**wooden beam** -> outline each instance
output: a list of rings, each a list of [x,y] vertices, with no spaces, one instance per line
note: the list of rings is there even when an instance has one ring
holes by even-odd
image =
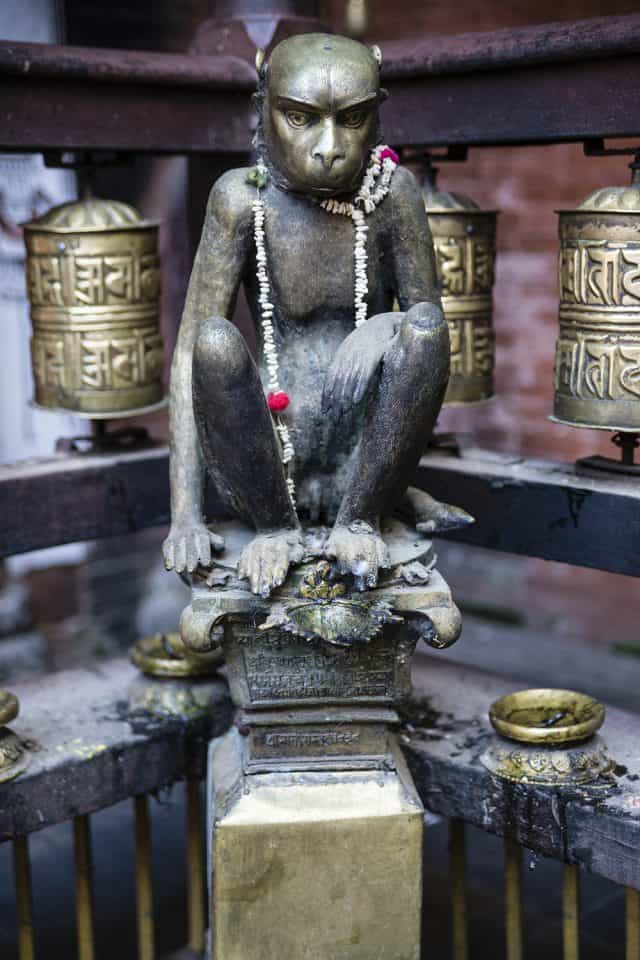
[[[32,747],[30,767],[15,780],[0,784],[0,842],[107,807],[132,796],[155,791],[185,778],[202,778],[206,770],[206,753],[209,740],[227,730],[233,718],[226,682],[221,677],[199,682],[198,701],[206,705],[201,711],[194,710],[188,694],[189,684],[181,681],[155,681],[156,690],[162,687],[162,697],[170,699],[173,691],[177,694],[175,713],[148,714],[142,707],[153,699],[153,684],[122,658],[88,668],[65,671],[12,686],[20,701],[20,716],[10,724],[12,730]],[[189,705],[181,716],[180,703]]]
[[[401,740],[423,802],[430,812],[463,820],[491,833],[507,837],[540,854],[575,863],[619,884],[640,889],[640,767],[637,751],[638,715],[608,707],[602,734],[618,764],[617,775],[594,786],[559,790],[497,781],[481,764],[479,758],[493,735],[486,715],[490,702],[517,687],[513,682],[431,656],[414,658],[412,704],[407,708]],[[209,738],[223,734],[233,719],[225,681],[211,680],[211,708],[202,716],[149,715],[139,708],[146,700],[140,675],[123,659],[99,665],[38,678],[13,686],[21,702],[21,715],[10,725],[19,736],[35,746],[30,767],[17,779],[0,785],[0,842],[106,807],[135,794],[146,793],[185,778],[203,775]]]
[[[137,452],[122,454],[75,454],[0,466],[0,557],[70,542],[90,540],[135,532],[149,527],[167,524],[170,520],[168,466],[168,450],[165,445]],[[212,515],[223,515],[223,509],[214,491],[209,491],[206,510]]]
[[[640,551],[636,548],[640,538],[640,485],[635,478],[593,471],[589,476],[578,473],[574,465],[471,449],[459,457],[433,452],[422,459],[416,483],[435,497],[461,506],[476,517],[476,523],[460,531],[446,535],[447,539],[498,550],[636,576],[640,575]]]
[[[408,709],[409,725],[401,739],[423,804],[433,813],[465,821],[491,833],[514,840],[531,851],[579,865],[618,884],[640,889],[640,764],[637,747],[640,716],[609,707],[601,733],[617,763],[617,774],[592,786],[557,789],[498,780],[483,767],[479,759],[494,735],[488,720],[488,708],[496,698],[520,688],[521,684],[438,660],[433,656],[414,658],[413,681],[413,702]]]
[[[438,498],[462,506],[476,517],[476,523],[445,538],[503,551],[639,576],[640,554],[635,546],[640,539],[640,486],[635,479],[608,474],[581,476],[573,465],[506,455],[473,448],[460,457],[434,452],[422,459],[415,482]],[[0,467],[0,555],[4,556],[74,541],[93,540],[169,523],[168,449],[163,445],[135,453],[66,455]],[[206,511],[209,518],[226,515],[214,489],[208,492]]]
[[[236,57],[155,53],[147,51],[106,50],[38,44],[13,43],[0,41],[0,81],[3,90],[0,105],[0,144],[3,149],[37,151],[46,149],[150,152],[156,154],[207,153],[246,150],[250,145],[252,112],[249,95],[255,87],[255,69]]]
[[[640,135],[640,120],[636,105],[640,96],[640,14],[631,14],[481,33],[404,40],[384,45],[383,80],[392,97],[382,110],[385,138],[396,145],[493,144],[542,143]],[[0,150],[80,149],[182,154],[244,152],[249,149],[254,118],[249,98],[257,80],[253,66],[240,57],[154,53],[146,51],[108,50],[2,41],[0,45]]]

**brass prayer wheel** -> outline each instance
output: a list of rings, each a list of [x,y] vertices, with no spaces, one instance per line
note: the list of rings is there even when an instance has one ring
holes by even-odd
[[[554,420],[571,426],[634,432],[640,431],[640,169],[636,168],[631,186],[600,189],[590,194],[576,210],[559,211],[560,256],[559,261],[559,335],[556,346],[554,377]]]
[[[42,407],[65,410],[86,418],[99,419],[139,414],[162,403],[163,346],[159,325],[160,268],[158,250],[158,223],[143,219],[133,207],[121,202],[91,198],[59,205],[25,226],[27,280],[33,330],[31,349],[35,386],[35,403]]]
[[[436,170],[428,163],[423,195],[433,239],[443,310],[449,326],[451,345],[451,360],[450,377],[444,403],[450,406],[476,403],[488,400],[494,395],[493,373],[494,365],[493,298],[497,211],[481,210],[474,201],[463,195],[439,190],[436,186]]]

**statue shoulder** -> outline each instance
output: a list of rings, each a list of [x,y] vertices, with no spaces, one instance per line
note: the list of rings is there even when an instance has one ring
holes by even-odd
[[[256,195],[256,190],[247,179],[253,168],[246,167],[228,170],[216,180],[210,192],[207,208],[207,219],[213,218],[220,223],[232,229],[236,229],[250,222],[252,214],[252,204]]]
[[[391,180],[389,192],[389,196],[393,199],[395,203],[412,205],[419,204],[424,210],[424,202],[422,198],[422,192],[415,176],[406,167],[398,166],[395,171]]]

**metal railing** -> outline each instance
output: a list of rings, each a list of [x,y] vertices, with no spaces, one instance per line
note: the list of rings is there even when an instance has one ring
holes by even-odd
[[[147,726],[136,695],[127,713],[122,710],[123,691],[139,688],[134,669],[121,660],[95,670],[94,686],[75,710],[72,727],[62,723],[69,697],[80,687],[85,670],[52,677],[54,708],[37,695],[42,686],[34,682],[18,689],[24,712],[12,726],[25,740],[41,744],[28,769],[16,780],[0,785],[0,822],[4,839],[12,841],[13,849],[19,960],[35,960],[49,952],[37,949],[28,834],[70,819],[73,829],[77,960],[97,960],[96,919],[102,903],[94,894],[92,859],[92,813],[121,801],[128,793],[127,771],[130,764],[146,774],[145,792],[130,796],[130,822],[135,841],[135,910],[137,930],[137,960],[154,960],[158,954],[152,877],[150,796],[175,781],[185,781],[185,874],[186,907],[179,919],[184,925],[187,946],[179,958],[202,958],[207,928],[205,848],[201,786],[208,737],[223,734],[233,718],[223,681],[213,681],[209,715],[155,714]],[[640,960],[640,797],[640,787],[628,759],[640,725],[633,715],[613,710],[603,730],[612,756],[623,759],[631,776],[622,788],[614,781],[574,790],[498,782],[478,761],[491,735],[485,712],[492,697],[510,685],[505,680],[438,660],[435,656],[417,656],[414,674],[415,703],[429,702],[429,720],[406,726],[401,736],[419,792],[428,811],[446,819],[449,833],[448,892],[451,908],[451,960],[470,958],[468,824],[503,837],[504,936],[506,960],[522,960],[527,951],[523,874],[524,850],[563,861],[558,903],[565,960],[580,958],[580,884],[584,868],[607,878],[626,890],[626,941],[613,949],[627,960]],[[90,728],[95,709],[104,718],[121,711],[118,721],[104,721],[99,752],[76,737],[79,729]],[[591,830],[591,819],[600,825],[588,847],[583,836]],[[111,774],[110,758],[116,758],[125,779]],[[57,806],[52,796],[67,789],[65,807]],[[30,819],[28,807],[38,805],[39,819]],[[179,682],[182,704],[187,685]],[[96,787],[96,772],[106,771]],[[130,738],[126,731],[133,725],[136,731]],[[152,686],[166,681],[141,681]],[[99,687],[102,699],[93,703]],[[428,892],[424,915],[429,913]]]

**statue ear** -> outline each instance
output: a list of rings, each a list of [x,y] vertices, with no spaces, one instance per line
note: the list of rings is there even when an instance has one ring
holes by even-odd
[[[266,53],[264,49],[259,48],[256,50],[255,61],[255,67],[258,74],[262,75],[265,63],[266,57]]]
[[[373,43],[369,48],[372,55],[379,67],[382,65],[382,54],[381,50],[379,46]]]

